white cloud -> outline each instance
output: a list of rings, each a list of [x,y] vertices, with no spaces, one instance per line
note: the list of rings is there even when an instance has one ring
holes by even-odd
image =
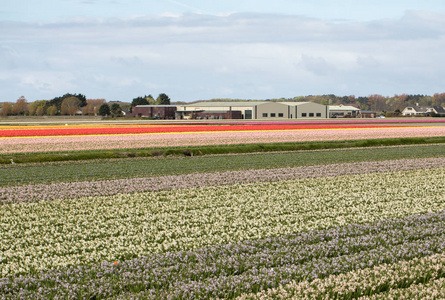
[[[197,14],[142,16],[120,19],[77,18],[61,22],[41,23],[3,22],[0,26],[7,25],[8,31],[0,31],[0,56],[1,76],[21,77],[12,87],[0,82],[0,89],[13,99],[19,94],[29,94],[31,98],[54,97],[69,91],[85,94],[89,97],[129,100],[141,93],[157,94],[163,92],[183,100],[189,100],[220,97],[266,98],[324,93],[340,93],[362,95],[373,93],[391,94],[397,92],[429,93],[440,92],[444,85],[443,79],[432,79],[429,74],[442,74],[440,66],[445,64],[442,52],[445,45],[445,15],[427,12],[409,11],[402,19],[365,22],[334,22],[298,16],[264,14],[238,13],[221,16]]]
[[[173,0],[166,0],[166,1],[182,7],[188,9],[190,9],[195,12],[202,13],[209,13],[204,11],[198,8],[187,4],[179,1]]]
[[[331,74],[336,71],[336,69],[334,65],[327,62],[324,58],[320,57],[314,57],[304,54],[301,56],[301,60],[300,64],[305,70],[310,72],[314,74],[323,76]]]

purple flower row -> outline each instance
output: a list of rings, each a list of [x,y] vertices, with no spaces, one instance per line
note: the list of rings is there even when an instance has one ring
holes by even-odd
[[[89,266],[75,266],[38,272],[39,273],[0,279],[0,293],[6,297],[42,299],[55,298],[104,298],[116,296],[134,296],[146,298],[205,299],[216,297],[226,298],[276,287],[294,281],[312,280],[387,263],[394,263],[415,258],[428,256],[445,251],[445,211],[442,212],[411,216],[399,219],[384,220],[368,224],[355,224],[323,230],[308,231],[286,236],[244,241],[231,244],[212,246],[194,250],[157,254],[116,263],[106,262]]]
[[[68,182],[4,187],[0,188],[0,203],[15,203],[48,201],[68,198],[73,199],[91,196],[109,196],[121,193],[129,193],[164,190],[194,188],[209,186],[231,185],[241,183],[265,182],[305,178],[360,174],[380,172],[388,172],[445,167],[445,157],[435,158],[407,159],[371,162],[364,162],[285,168],[231,171],[200,174],[196,173],[181,175],[175,175],[144,178],[120,179],[112,180],[77,182]]]

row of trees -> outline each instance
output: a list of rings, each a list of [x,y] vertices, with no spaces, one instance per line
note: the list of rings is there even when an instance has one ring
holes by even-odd
[[[0,112],[0,116],[17,115],[24,115],[37,116],[50,115],[50,116],[59,114],[64,115],[75,115],[82,107],[86,107],[88,103],[85,96],[81,94],[70,94],[68,93],[60,97],[57,97],[51,100],[38,100],[31,103],[28,103],[25,97],[23,96],[18,99],[14,105],[7,102],[3,103]]]
[[[432,96],[416,94],[416,95],[401,94],[388,97],[376,94],[370,95],[366,97],[357,97],[353,95],[347,96],[337,96],[332,94],[324,95],[318,95],[300,96],[292,98],[267,99],[270,101],[281,102],[285,101],[306,102],[314,102],[326,105],[352,105],[360,108],[363,110],[370,110],[378,112],[397,112],[401,111],[408,106],[415,106],[417,105],[426,107],[435,106],[445,107],[445,93],[437,93]],[[246,101],[241,99],[227,99],[217,98],[209,101]]]
[[[24,96],[22,96],[13,105],[7,102],[3,103],[2,107],[0,111],[0,116],[17,115],[25,115],[28,110],[28,105],[27,101]]]
[[[156,101],[151,94],[147,96],[148,95],[146,95],[142,97],[141,96],[133,99],[130,108],[130,113],[132,108],[133,107],[139,105],[168,105],[172,104],[170,99],[165,93],[161,93],[157,98]]]
[[[131,104],[127,106],[122,103],[122,107],[118,102],[108,103],[107,104],[105,99],[86,99],[85,95],[81,94],[72,94],[68,93],[62,96],[49,100],[37,100],[29,104],[24,96],[20,97],[14,104],[6,102],[1,105],[0,116],[10,116],[14,115],[18,116],[22,115],[37,116],[42,116],[47,115],[51,116],[58,115],[69,115],[71,116],[80,114],[94,116],[100,115],[105,116],[123,116],[123,111],[127,109],[131,110],[132,107],[137,105],[160,104],[165,105],[170,103],[170,98],[164,93],[160,94],[156,100],[150,95],[147,96],[134,98]]]
[[[139,105],[170,105],[171,101],[167,94],[161,93],[156,99],[151,95],[147,95],[134,98],[127,108],[118,103],[106,103],[105,99],[86,99],[85,95],[79,94],[68,94],[50,100],[39,100],[29,103],[23,96],[18,99],[15,104],[7,103],[3,103],[0,112],[0,116],[19,115],[41,116],[46,115],[74,115],[78,114],[95,116],[100,115],[105,116],[123,116],[123,110],[128,109],[131,113],[132,107]],[[412,95],[404,94],[387,97],[376,94],[370,95],[366,97],[344,96],[337,96],[332,94],[326,95],[316,95],[302,96],[291,98],[269,99],[271,101],[285,101],[308,102],[314,102],[326,105],[352,105],[360,108],[363,110],[370,110],[378,112],[392,112],[396,113],[401,111],[408,106],[438,106],[445,107],[445,93],[437,93],[432,96],[424,95]],[[211,99],[211,101],[244,101],[246,100],[222,99]]]
[[[370,95],[366,97],[356,97],[353,95],[340,97],[334,95],[308,96],[296,97],[288,100],[293,101],[297,101],[314,102],[326,105],[352,105],[360,108],[363,110],[369,110],[379,112],[399,112],[408,106],[424,106],[422,107],[438,106],[445,107],[445,93],[437,93],[432,96],[418,94],[414,95],[404,94],[388,97],[377,94]]]

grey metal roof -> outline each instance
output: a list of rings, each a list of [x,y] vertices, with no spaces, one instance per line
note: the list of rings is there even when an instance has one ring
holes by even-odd
[[[306,104],[310,103],[313,104],[317,104],[319,103],[311,102],[277,102],[279,103],[290,106],[297,106]],[[319,105],[321,105],[320,103]]]
[[[177,107],[177,105],[136,105],[138,106],[134,106],[137,107]]]
[[[329,105],[329,110],[335,110],[346,111],[350,110],[359,111],[360,109],[353,106],[343,105]]]
[[[427,107],[413,106],[409,106],[406,108],[411,108],[415,111],[417,112],[426,113],[427,111]]]
[[[229,101],[227,102],[200,102],[192,104],[185,105],[185,106],[192,107],[237,107],[254,106],[268,103],[272,103],[273,102],[261,101],[233,101],[234,102]]]

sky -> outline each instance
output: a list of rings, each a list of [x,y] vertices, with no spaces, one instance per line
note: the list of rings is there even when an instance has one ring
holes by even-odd
[[[305,0],[206,0],[0,0],[0,102],[14,102],[23,95],[30,102],[44,99],[49,100],[67,93],[80,93],[91,99],[104,98],[108,101],[130,102],[135,97],[151,94],[155,97],[164,92],[174,101],[192,101],[216,98],[251,99],[292,98],[298,96],[327,94],[365,96],[376,94],[391,96],[402,93],[431,95],[445,92],[445,54],[445,1],[441,0]]]

